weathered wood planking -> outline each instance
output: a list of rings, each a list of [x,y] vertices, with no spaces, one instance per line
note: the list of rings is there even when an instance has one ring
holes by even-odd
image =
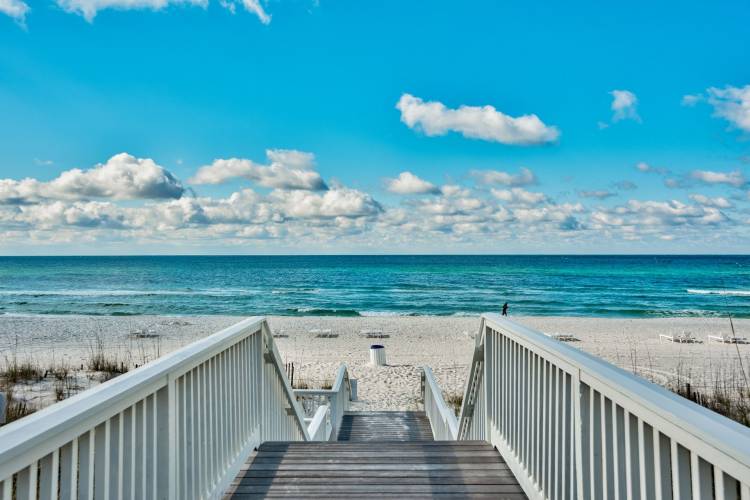
[[[429,422],[424,412],[347,412],[344,416],[338,435],[338,441],[433,441],[433,436]]]
[[[497,450],[484,441],[434,441],[430,427],[423,412],[354,412],[345,414],[337,442],[264,442],[232,483],[228,499],[277,498],[430,498],[463,498],[526,499],[518,482]]]

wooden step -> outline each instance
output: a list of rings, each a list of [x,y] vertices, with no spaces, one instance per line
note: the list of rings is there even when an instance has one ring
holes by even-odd
[[[433,437],[429,421],[424,412],[395,411],[393,412],[383,411],[373,412],[347,412],[344,416],[337,437],[338,441],[432,441]]]
[[[227,498],[245,499],[270,498],[443,498],[495,498],[522,499],[526,498],[518,482],[499,453],[489,443],[478,441],[403,441],[386,439],[366,442],[359,441],[321,442],[264,442],[232,484]]]

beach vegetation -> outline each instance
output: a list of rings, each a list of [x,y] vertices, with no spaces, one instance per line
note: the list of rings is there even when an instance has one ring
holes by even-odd
[[[15,357],[11,360],[6,362],[5,369],[0,374],[0,378],[4,379],[7,384],[14,384],[28,382],[35,382],[41,380],[43,377],[43,372],[38,366],[27,360],[23,361],[18,361]]]
[[[100,374],[101,382],[109,380],[128,371],[128,365],[115,354],[108,352],[105,348],[101,335],[96,335],[93,344],[91,344],[89,349],[90,353],[87,364],[88,371]]]
[[[310,389],[312,388],[310,384],[306,380],[302,378],[298,378],[298,379],[294,381],[293,389]]]
[[[5,413],[5,425],[31,414],[35,412],[36,408],[25,399],[17,398],[14,395],[13,386],[7,385],[4,392],[6,402]]]
[[[447,405],[453,409],[453,410],[457,417],[460,413],[463,401],[463,394],[454,392],[453,393],[449,393],[445,395],[445,401]]]
[[[675,378],[666,386],[673,392],[700,405],[746,426],[750,427],[750,390],[742,372],[738,371],[735,366],[720,365],[715,368],[711,378],[713,382],[707,384],[695,383],[690,365],[686,363],[679,363]]]

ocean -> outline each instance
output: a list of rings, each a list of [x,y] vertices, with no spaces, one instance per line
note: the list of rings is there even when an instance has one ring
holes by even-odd
[[[0,257],[0,314],[183,315],[325,315],[348,316],[387,315],[470,315],[497,310],[508,301],[510,314],[624,317],[719,316],[750,317],[750,256],[464,256],[159,256],[119,257]]]

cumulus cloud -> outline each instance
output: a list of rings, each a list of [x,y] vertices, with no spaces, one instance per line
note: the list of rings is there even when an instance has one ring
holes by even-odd
[[[248,159],[233,158],[227,159],[217,159],[210,165],[201,167],[189,181],[193,184],[220,184],[235,178],[244,178],[254,182],[264,187],[283,189],[318,190],[324,190],[328,188],[318,172],[314,171],[314,154],[291,150],[267,150],[266,154],[270,163],[266,165],[258,164]]]
[[[0,0],[0,13],[4,14],[14,19],[23,25],[26,16],[30,9],[28,4],[21,0]]]
[[[609,93],[614,97],[611,106],[613,113],[612,121],[615,122],[628,119],[640,122],[641,120],[638,114],[637,109],[638,98],[634,93],[628,90],[614,90]]]
[[[521,168],[518,174],[512,174],[503,171],[489,170],[472,170],[469,174],[479,182],[486,184],[497,184],[509,186],[524,186],[536,184],[537,180],[533,172],[527,168]]]
[[[717,225],[728,220],[727,217],[716,207],[686,204],[677,200],[661,201],[651,201],[629,200],[626,204],[607,210],[599,210],[594,212],[591,217],[593,223],[602,226],[613,226],[637,228],[642,227],[645,232],[649,228],[659,227],[663,230],[670,227]]]
[[[271,193],[270,197],[282,207],[285,214],[289,217],[306,219],[311,218],[356,217],[375,216],[383,210],[380,204],[368,194],[354,189],[339,186],[331,189],[322,194],[302,190],[287,191],[277,190]]]
[[[173,243],[241,245],[252,239],[262,248],[263,240],[280,240],[273,248],[319,249],[324,248],[362,248],[401,250],[425,247],[458,248],[451,245],[493,245],[501,242],[522,241],[529,245],[588,242],[647,240],[694,240],[710,227],[711,237],[739,240],[750,233],[744,201],[731,202],[729,196],[693,194],[683,200],[630,200],[610,207],[596,201],[613,194],[606,190],[578,192],[581,202],[557,203],[551,193],[530,191],[513,183],[526,183],[533,174],[495,175],[494,188],[447,184],[422,197],[406,196],[390,207],[382,205],[367,192],[334,183],[325,191],[285,188],[257,191],[246,187],[225,197],[179,196],[129,201],[138,189],[126,187],[116,192],[104,187],[113,183],[100,180],[109,177],[89,172],[119,162],[112,160],[73,176],[84,181],[68,184],[57,181],[42,182],[34,179],[0,181],[0,197],[7,202],[0,205],[0,236],[15,245],[46,242],[83,242]],[[269,163],[283,163],[288,169],[312,169],[313,156],[298,152],[276,150],[269,152]],[[146,162],[129,157],[119,163]],[[130,187],[137,182],[119,182]]]
[[[708,97],[707,98],[709,104],[713,106],[715,116],[725,119],[734,127],[746,132],[750,132],[750,84],[743,87],[736,87],[728,86],[724,88],[720,88],[712,87],[707,90]]]
[[[438,194],[441,192],[440,188],[429,182],[422,179],[408,171],[404,171],[396,178],[387,180],[386,185],[388,191],[397,194]]]
[[[585,190],[583,191],[579,191],[578,194],[581,197],[585,198],[589,198],[604,199],[612,197],[617,196],[616,193],[606,190]]]
[[[209,0],[56,0],[57,4],[65,11],[83,16],[88,22],[92,22],[99,12],[106,9],[123,10],[135,10],[148,9],[156,11],[165,9],[171,5],[184,5],[199,6],[204,8],[208,6]],[[220,5],[234,13],[238,4],[243,6],[245,10],[255,15],[264,24],[270,24],[271,16],[267,14],[258,0],[220,0]],[[0,0],[0,5],[4,2],[13,2],[19,0]]]
[[[63,172],[56,178],[48,182],[44,182],[29,178],[18,181],[11,179],[0,179],[0,204],[29,204],[51,199],[69,199],[108,198],[118,200],[180,198],[185,190],[180,182],[169,171],[158,165],[151,159],[141,159],[126,153],[120,153],[110,158],[107,162],[86,170],[76,168]]]
[[[695,180],[705,184],[723,184],[738,188],[743,187],[748,182],[744,175],[741,171],[737,170],[730,172],[721,172],[701,170],[695,170],[691,172],[690,177]]]
[[[689,198],[701,205],[706,206],[719,208],[723,209],[732,208],[733,204],[727,199],[723,197],[710,197],[700,194],[691,194]]]
[[[538,192],[532,192],[516,187],[506,190],[492,189],[491,192],[493,196],[499,200],[509,204],[532,205],[536,205],[547,201],[547,197],[544,193]]]
[[[536,114],[513,117],[505,114],[488,105],[480,107],[463,105],[456,109],[451,109],[436,101],[425,101],[409,94],[403,94],[395,107],[401,112],[401,119],[409,128],[419,130],[429,136],[440,136],[452,132],[461,133],[464,137],[496,142],[511,145],[533,145],[554,142],[559,138],[560,132],[555,126],[546,126]]]

